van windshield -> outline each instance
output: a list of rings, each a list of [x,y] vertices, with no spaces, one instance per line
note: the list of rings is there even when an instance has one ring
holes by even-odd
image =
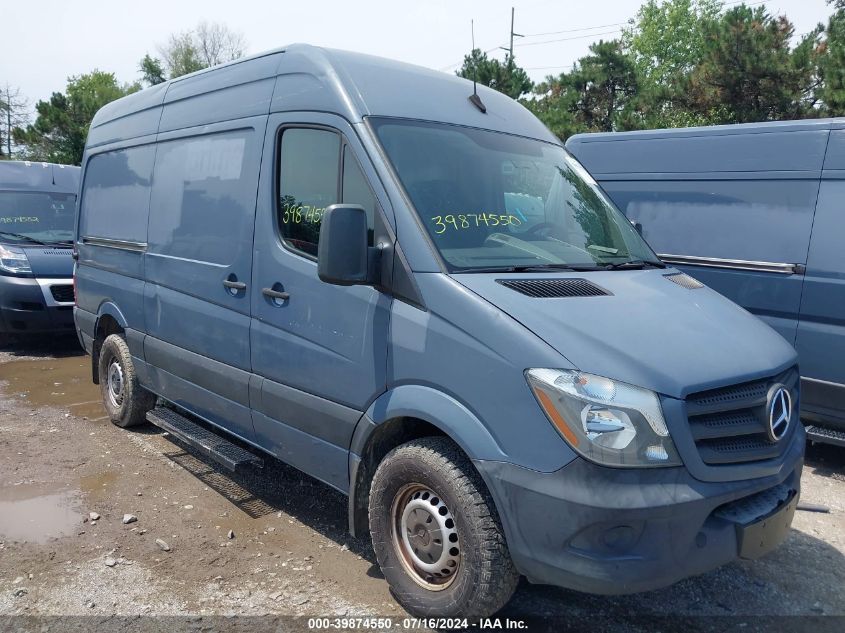
[[[616,209],[585,169],[560,146],[496,132],[445,124],[382,118],[369,119],[401,182],[431,238],[452,272],[492,269],[578,268],[591,269],[663,265],[623,215]]]
[[[18,192],[0,191],[0,240],[5,242],[36,243],[58,243],[72,241],[74,234],[75,205],[76,195],[66,194],[47,192]]]

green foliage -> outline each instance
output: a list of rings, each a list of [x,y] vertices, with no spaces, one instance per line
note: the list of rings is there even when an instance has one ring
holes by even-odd
[[[146,53],[144,57],[140,62],[139,69],[142,75],[142,81],[149,86],[157,85],[166,81],[165,72],[160,60],[152,57]]]
[[[478,49],[473,49],[471,53],[465,56],[463,66],[455,73],[461,77],[471,80],[475,79],[478,83],[490,87],[515,99],[531,91],[533,84],[525,71],[515,63],[514,58],[507,54],[505,61],[501,62],[494,58],[488,58],[487,54]]]
[[[839,8],[830,18],[825,31],[825,41],[819,46],[818,59],[818,70],[820,87],[818,91],[818,96],[828,114],[832,116],[845,116],[845,9],[840,7],[845,4],[845,0],[835,5]]]
[[[718,17],[722,7],[721,0],[670,0],[660,3],[655,0],[650,0],[640,8],[632,26],[624,31],[623,40],[626,49],[631,53],[638,71],[646,81],[664,85],[671,84],[679,75],[690,72],[702,57],[705,47],[705,24]]]
[[[804,97],[807,86],[813,82],[804,60],[796,60],[790,44],[795,29],[785,16],[773,18],[764,7],[750,8],[742,4],[726,12],[718,19],[708,21],[705,30],[705,45],[702,59],[684,84],[689,109],[712,123],[737,123],[798,118],[808,113]],[[805,48],[801,48],[803,59],[807,52]]]
[[[600,42],[590,47],[590,54],[578,60],[572,70],[537,86],[535,98],[524,102],[561,138],[583,131],[606,131],[778,120],[845,114],[845,8],[836,10],[826,29],[820,26],[795,41],[793,24],[784,16],[771,16],[764,7],[735,6],[724,12],[721,0],[648,0],[618,42]],[[836,0],[836,4],[845,6],[845,0]]]
[[[632,58],[638,74],[642,96],[640,100],[642,118],[648,127],[672,127],[707,123],[700,116],[690,111],[683,102],[685,77],[694,69],[704,55],[706,44],[706,26],[710,21],[717,19],[722,7],[721,0],[667,0],[663,2],[650,0],[638,10],[636,18],[623,34],[623,45]]]
[[[525,101],[526,106],[537,114],[556,135],[563,139],[576,132],[589,131],[610,131],[635,129],[641,126],[637,108],[639,89],[639,79],[633,59],[623,49],[620,40],[601,41],[590,46],[590,54],[578,60],[571,71],[555,77],[550,77],[535,89],[539,98]]]
[[[69,78],[65,93],[55,92],[48,101],[39,101],[36,105],[37,117],[35,123],[14,129],[13,133],[16,142],[25,146],[25,158],[67,164],[80,164],[90,124],[96,112],[106,104],[141,88],[140,84],[120,85],[113,74],[96,70],[90,73]]]

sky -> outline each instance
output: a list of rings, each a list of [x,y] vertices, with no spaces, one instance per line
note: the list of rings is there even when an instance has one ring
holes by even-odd
[[[535,81],[570,68],[594,40],[615,38],[626,21],[635,15],[642,0],[591,0],[586,3],[560,0],[359,0],[309,0],[292,2],[288,0],[48,0],[13,2],[6,0],[0,42],[0,86],[18,87],[31,105],[55,91],[63,91],[68,77],[97,69],[114,73],[121,83],[139,79],[138,62],[148,52],[154,55],[171,33],[190,29],[202,20],[221,22],[244,35],[251,54],[298,42],[364,52],[454,73],[471,47],[471,19],[474,23],[476,46],[486,51],[508,43],[512,5],[515,9],[515,31],[526,36],[515,40],[515,57]],[[774,0],[761,3],[749,0],[748,4],[765,4],[771,13],[785,14],[794,22],[797,34],[807,32],[831,13],[825,0]],[[502,58],[504,51],[496,50],[490,54]]]

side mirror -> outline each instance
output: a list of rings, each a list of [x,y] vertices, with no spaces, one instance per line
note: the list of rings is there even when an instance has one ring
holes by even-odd
[[[641,223],[635,220],[631,220],[631,223],[637,232],[639,234],[642,236],[643,227]]]
[[[318,247],[318,276],[324,282],[336,285],[364,285],[373,283],[371,271],[375,269],[371,264],[375,250],[368,247],[368,228],[366,212],[360,205],[336,204],[328,207],[322,217]]]

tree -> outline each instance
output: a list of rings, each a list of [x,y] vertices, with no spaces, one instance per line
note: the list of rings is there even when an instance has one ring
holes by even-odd
[[[845,115],[845,0],[833,3],[836,10],[830,17],[827,25],[824,30],[825,38],[820,44],[818,50],[818,71],[820,84],[818,95],[826,114],[833,116],[840,116]]]
[[[69,78],[65,93],[54,92],[48,101],[39,101],[36,105],[37,117],[35,123],[14,129],[13,134],[16,142],[25,146],[24,156],[33,160],[41,160],[66,164],[80,164],[90,124],[97,111],[106,104],[141,88],[140,84],[120,85],[113,74],[95,70],[90,73]]]
[[[813,114],[811,92],[814,84],[813,65],[809,61],[809,51],[813,46],[804,39],[797,49],[799,54],[794,54],[790,47],[795,28],[785,16],[773,17],[762,7],[752,8],[741,5],[708,22],[705,28],[705,45],[701,61],[683,84],[686,105],[697,115],[713,123],[736,123],[797,118]]]
[[[12,88],[8,83],[0,89],[0,159],[12,159],[16,148],[12,136],[12,130],[16,127],[25,125],[30,121],[28,112],[29,104],[28,100],[23,96],[18,88]]]
[[[490,87],[515,99],[531,91],[533,84],[524,69],[516,65],[514,59],[510,54],[506,55],[505,62],[501,62],[494,58],[488,58],[487,54],[478,49],[473,49],[471,53],[465,56],[462,67],[455,73],[461,77],[476,81],[481,84]]]
[[[144,57],[140,62],[139,69],[142,74],[142,81],[149,86],[157,85],[166,81],[165,72],[162,66],[161,61],[156,58],[151,57],[148,53]]]
[[[623,50],[621,40],[595,42],[590,47],[590,54],[577,60],[571,71],[556,77],[550,77],[535,89],[540,98],[525,102],[562,140],[574,133],[585,131],[614,131],[641,128],[640,118],[637,112],[637,97],[639,90],[639,80],[633,59]]]
[[[623,45],[632,57],[639,78],[640,96],[640,114],[649,127],[670,127],[707,123],[689,110],[683,102],[685,79],[699,63],[705,53],[707,25],[718,17],[722,8],[722,0],[667,0],[663,2],[648,0],[639,10],[631,26],[623,32]]]
[[[163,61],[151,57],[147,54],[141,62],[141,71],[146,82],[153,85],[152,79],[164,79],[164,68],[170,79],[201,70],[205,68],[238,59],[244,55],[246,47],[244,36],[240,33],[232,30],[224,24],[202,21],[194,29],[172,34],[165,45],[158,47]]]

